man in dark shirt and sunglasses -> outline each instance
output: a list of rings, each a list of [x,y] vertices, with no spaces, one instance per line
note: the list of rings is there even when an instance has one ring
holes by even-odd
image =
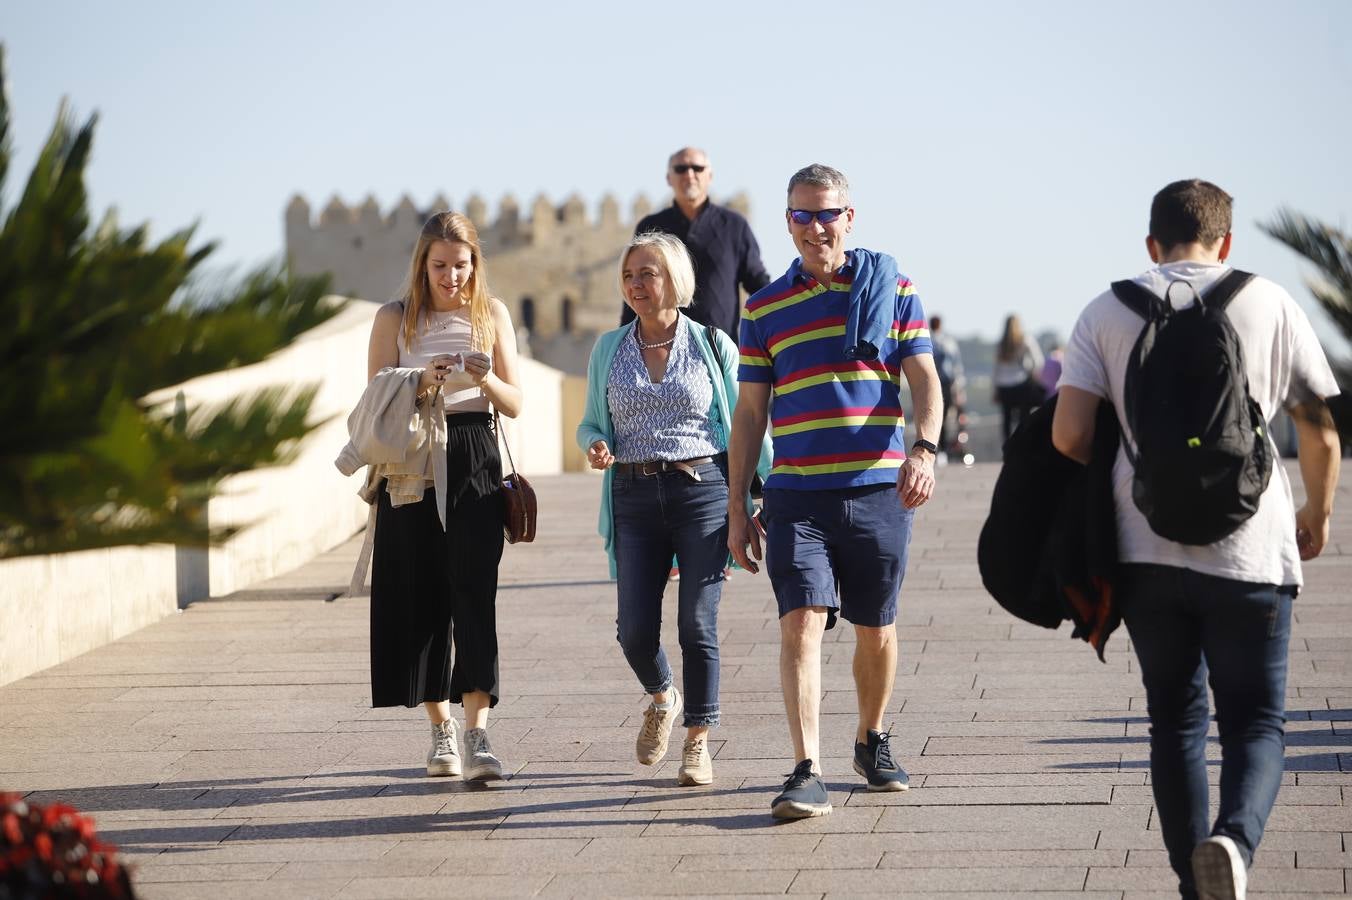
[[[713,171],[703,150],[687,146],[673,154],[668,161],[666,180],[673,190],[674,201],[671,206],[641,219],[634,233],[659,232],[673,234],[685,244],[693,259],[696,282],[693,304],[683,311],[698,322],[720,328],[736,341],[742,305],[738,291],[739,285],[751,294],[768,284],[770,279],[761,260],[759,248],[747,220],[737,212],[709,201],[708,191]],[[633,311],[626,305],[622,309],[621,325],[635,318]]]

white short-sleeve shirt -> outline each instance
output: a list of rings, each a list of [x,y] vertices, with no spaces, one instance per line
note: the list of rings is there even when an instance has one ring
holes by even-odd
[[[1283,467],[1277,464],[1256,513],[1235,532],[1214,544],[1198,546],[1179,544],[1155,534],[1131,498],[1133,470],[1124,450],[1119,449],[1113,472],[1120,560],[1127,562],[1171,565],[1239,581],[1287,585],[1302,584],[1290,485]],[[1283,287],[1257,276],[1232,301],[1226,311],[1241,341],[1251,394],[1269,423],[1280,408],[1313,396],[1324,398],[1338,394],[1337,382],[1305,314]],[[1113,404],[1126,440],[1130,439],[1124,417],[1124,377],[1131,351],[1144,325],[1143,320],[1118,300],[1110,290],[1094,299],[1080,315],[1065,349],[1061,385],[1082,389]],[[1202,294],[1230,269],[1225,265],[1186,261],[1164,264],[1133,279],[1162,298],[1173,281],[1184,280]],[[1180,284],[1168,293],[1176,309],[1192,305],[1194,293]]]

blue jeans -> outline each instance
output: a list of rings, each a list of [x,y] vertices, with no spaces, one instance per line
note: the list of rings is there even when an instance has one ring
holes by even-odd
[[[717,616],[727,558],[727,480],[723,459],[699,467],[700,482],[677,470],[651,475],[614,475],[612,493],[618,597],[617,637],[627,661],[647,694],[665,691],[673,684],[672,672],[661,643],[662,600],[674,554],[680,569],[678,601],[678,635],[683,658],[685,727],[716,725],[719,720],[719,656]]]
[[[1172,566],[1124,564],[1118,602],[1141,668],[1151,726],[1150,768],[1155,804],[1171,866],[1179,876],[1182,897],[1196,896],[1189,863],[1194,846],[1211,834],[1231,837],[1250,864],[1280,786],[1284,763],[1285,695],[1291,611],[1297,587],[1235,581]],[[1214,825],[1208,823],[1206,743],[1209,718],[1207,680],[1214,694],[1222,760],[1219,811]]]

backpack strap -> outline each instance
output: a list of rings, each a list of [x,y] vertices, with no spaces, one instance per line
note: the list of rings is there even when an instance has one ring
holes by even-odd
[[[705,325],[705,335],[711,350],[712,354],[720,369],[724,369],[724,363],[715,332],[715,326],[711,325]]]
[[[1117,299],[1147,322],[1154,318],[1160,310],[1161,302],[1152,292],[1133,281],[1127,280],[1112,282],[1111,289]]]
[[[1215,307],[1219,311],[1224,311],[1232,299],[1254,278],[1253,274],[1236,269],[1232,269],[1212,286],[1203,297],[1203,301],[1206,305]]]

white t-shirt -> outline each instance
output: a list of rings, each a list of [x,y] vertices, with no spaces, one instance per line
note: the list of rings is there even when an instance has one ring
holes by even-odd
[[[1284,468],[1277,464],[1255,514],[1232,534],[1214,544],[1198,546],[1177,543],[1155,534],[1132,500],[1133,467],[1120,447],[1113,472],[1120,558],[1123,562],[1150,563],[1181,567],[1234,580],[1283,585],[1300,585],[1302,580],[1294,523],[1294,504]],[[1225,311],[1240,338],[1248,374],[1250,392],[1269,423],[1280,408],[1310,396],[1329,397],[1339,392],[1335,377],[1304,312],[1281,286],[1257,276],[1232,301]],[[1061,386],[1075,387],[1105,399],[1115,407],[1125,440],[1130,439],[1124,419],[1124,377],[1131,351],[1145,322],[1108,291],[1094,299],[1080,315],[1065,350]],[[1185,280],[1201,294],[1229,270],[1227,265],[1183,261],[1164,264],[1133,279],[1162,298],[1172,281]],[[1185,308],[1195,302],[1186,285],[1177,285],[1168,295],[1174,308]]]

